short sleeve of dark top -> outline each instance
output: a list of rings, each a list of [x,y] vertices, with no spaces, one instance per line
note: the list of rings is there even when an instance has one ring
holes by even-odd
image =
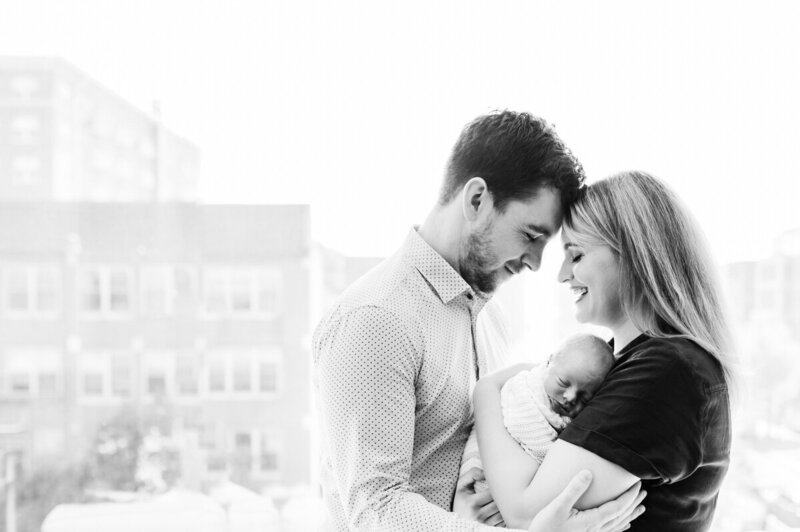
[[[642,334],[624,348],[601,387],[584,409],[561,433],[560,438],[620,466],[641,479],[648,494],[646,501],[647,511],[632,523],[631,530],[659,530],[703,531],[710,526],[720,486],[728,467],[730,447],[730,416],[727,389],[720,366],[707,352],[689,340],[652,338]]]

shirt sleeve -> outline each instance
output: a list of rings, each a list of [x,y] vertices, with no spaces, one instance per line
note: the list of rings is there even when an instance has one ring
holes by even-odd
[[[327,447],[342,504],[350,527],[355,530],[443,530],[466,531],[493,530],[493,528],[464,519],[433,504],[411,490],[409,481],[413,454],[415,418],[415,381],[418,355],[402,323],[389,311],[376,307],[365,307],[348,312],[334,327],[327,343],[318,355],[317,374],[323,433],[323,444]]]
[[[632,354],[612,369],[602,387],[581,413],[561,433],[560,438],[594,453],[601,457],[622,467],[639,478],[669,483],[687,476],[700,465],[702,458],[702,397],[699,391],[700,387],[688,363],[672,349],[664,347],[646,348]]]

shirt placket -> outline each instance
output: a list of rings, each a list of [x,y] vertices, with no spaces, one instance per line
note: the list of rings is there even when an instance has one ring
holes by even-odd
[[[482,305],[478,306],[476,302],[476,296],[470,292],[466,293],[467,305],[470,317],[470,325],[472,345],[472,352],[474,367],[476,381],[480,379],[480,360],[477,345],[477,334],[476,327],[478,314]]]

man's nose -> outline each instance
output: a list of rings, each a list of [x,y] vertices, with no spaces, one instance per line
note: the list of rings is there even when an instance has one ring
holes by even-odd
[[[527,267],[532,271],[536,271],[540,268],[541,262],[541,258],[542,254],[541,250],[537,250],[525,254],[521,259],[523,263]]]

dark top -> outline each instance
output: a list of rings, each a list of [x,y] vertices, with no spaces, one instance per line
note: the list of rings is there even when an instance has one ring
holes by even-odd
[[[706,531],[710,527],[720,486],[729,464],[731,433],[728,392],[719,363],[706,351],[691,341],[683,339],[660,339],[641,335],[624,348],[601,387],[584,409],[561,433],[560,438],[620,466],[641,479],[648,494],[644,502],[647,511],[632,523],[631,531],[664,532],[685,532]]]

